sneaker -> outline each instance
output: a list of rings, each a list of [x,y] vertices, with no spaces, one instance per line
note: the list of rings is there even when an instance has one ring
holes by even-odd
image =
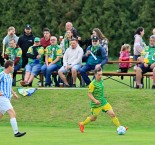
[[[127,132],[128,128],[128,127],[125,127]]]
[[[155,85],[152,85],[152,89],[155,89]]]
[[[115,72],[120,73],[121,73],[121,70],[118,70]]]
[[[76,87],[76,84],[72,84],[72,87]]]
[[[19,132],[13,135],[16,137],[21,137],[25,135],[27,133],[25,132]]]
[[[49,84],[45,83],[45,87],[52,87],[52,84]]]
[[[84,133],[84,124],[83,126],[81,122],[78,123],[78,124],[81,132]]]
[[[71,86],[69,85],[64,84],[64,87],[69,88]]]

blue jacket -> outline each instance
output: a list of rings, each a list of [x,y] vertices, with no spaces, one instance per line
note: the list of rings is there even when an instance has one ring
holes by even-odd
[[[94,65],[101,64],[101,66],[105,65],[106,64],[108,60],[108,55],[107,57],[106,52],[104,48],[100,45],[99,46],[96,52],[97,53],[93,53],[96,57],[98,59],[95,60],[93,56],[90,54],[89,53],[88,58],[86,55],[84,56],[86,60],[86,64],[90,65]],[[90,51],[92,46],[88,46],[86,51],[86,53],[89,49]]]

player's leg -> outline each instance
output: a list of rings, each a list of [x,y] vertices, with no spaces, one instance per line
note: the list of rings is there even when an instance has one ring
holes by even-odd
[[[10,122],[14,133],[15,137],[20,137],[26,134],[26,132],[22,132],[24,133],[18,131],[18,127],[16,119],[16,114],[13,108],[12,108],[8,110],[7,111],[8,115],[9,113],[10,118]]]
[[[92,115],[91,116],[86,118],[83,122],[79,122],[80,131],[83,133],[84,131],[84,125],[86,125],[91,122],[96,120],[98,115],[99,115],[100,111],[101,111],[101,107],[97,108],[91,108],[91,113]]]
[[[113,110],[108,110],[107,113],[112,119],[113,124],[117,127],[121,126],[120,125],[120,123]]]
[[[114,123],[115,126],[119,127],[120,125],[120,123],[113,110],[111,105],[108,103],[102,107],[102,110],[106,112],[111,118],[113,123]]]
[[[3,115],[0,111],[0,121],[1,119],[3,116]]]

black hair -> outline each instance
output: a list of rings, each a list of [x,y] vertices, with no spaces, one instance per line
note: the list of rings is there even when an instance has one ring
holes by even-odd
[[[139,34],[145,29],[142,27],[138,27],[135,32],[134,34],[136,35],[137,34],[141,35]]]

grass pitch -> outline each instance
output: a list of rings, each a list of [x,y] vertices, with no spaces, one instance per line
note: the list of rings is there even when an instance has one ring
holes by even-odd
[[[27,134],[23,137],[21,138],[17,138],[13,137],[12,131],[10,127],[9,126],[5,127],[0,126],[0,132],[1,130],[0,136],[0,144],[3,145],[55,145],[98,145],[96,144],[106,145],[154,145],[155,141],[154,140],[155,133],[154,130],[155,128],[130,128],[125,135],[117,135],[117,134],[114,128],[109,127],[105,127],[101,128],[102,127],[92,128],[86,127],[86,131],[85,133],[81,133],[78,128],[74,128],[54,127],[20,127],[21,130],[26,130]]]

